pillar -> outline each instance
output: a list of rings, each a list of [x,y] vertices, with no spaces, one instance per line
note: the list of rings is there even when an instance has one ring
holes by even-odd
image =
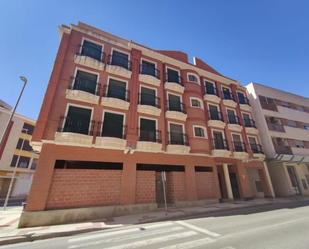
[[[195,166],[193,165],[186,165],[185,168],[185,175],[186,197],[187,201],[193,201],[198,200],[197,191],[196,179],[195,170]]]
[[[131,161],[125,161],[123,165],[122,177],[121,182],[120,202],[120,204],[126,205],[135,204],[136,188],[136,163]]]
[[[223,166],[223,168],[225,183],[227,191],[228,199],[232,199],[234,198],[233,195],[230,179],[229,175],[228,164],[224,163]]]
[[[267,196],[269,196],[273,198],[275,197],[275,195],[273,187],[269,173],[266,162],[263,162],[263,167],[262,172],[263,176],[262,176],[265,182],[264,185],[266,185],[267,189],[266,193],[264,194]]]

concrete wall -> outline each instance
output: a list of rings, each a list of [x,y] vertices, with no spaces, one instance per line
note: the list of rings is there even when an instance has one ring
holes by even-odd
[[[33,175],[32,173],[21,173],[15,182],[14,187],[12,193],[12,197],[25,197],[28,193],[30,189],[32,181]]]

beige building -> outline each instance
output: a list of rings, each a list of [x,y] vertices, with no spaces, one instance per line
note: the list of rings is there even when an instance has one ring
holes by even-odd
[[[29,143],[31,139],[35,123],[35,121],[18,114],[15,114],[13,119],[9,126],[9,130],[5,137],[4,146],[0,147],[0,199],[2,199],[6,196],[15,165],[17,166],[16,176],[11,194],[11,197],[20,198],[24,198],[27,194],[30,188],[34,171],[37,163],[38,154],[34,153]],[[11,106],[0,100],[0,134],[2,135],[11,114]]]
[[[247,87],[248,94],[255,118],[257,126],[260,132],[261,141],[267,158],[267,162],[274,189],[277,196],[309,195],[309,99],[301,96],[296,95],[256,83],[250,83]]]

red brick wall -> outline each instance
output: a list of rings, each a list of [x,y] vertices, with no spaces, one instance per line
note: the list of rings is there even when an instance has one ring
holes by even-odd
[[[138,170],[136,174],[136,203],[155,203],[156,201],[155,175],[155,171],[140,171]]]
[[[198,199],[216,198],[216,194],[215,183],[214,174],[210,172],[196,172],[196,183],[197,187]]]
[[[185,173],[183,172],[169,172],[165,175],[167,176],[167,200],[169,203],[173,203],[176,201],[185,201],[186,199],[186,194],[185,177]]]
[[[47,202],[47,209],[55,209],[79,207],[119,204],[120,196],[121,175],[123,171],[119,170],[100,170],[78,169],[55,169]]]

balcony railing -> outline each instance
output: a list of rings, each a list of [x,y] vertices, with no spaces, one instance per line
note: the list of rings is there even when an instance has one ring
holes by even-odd
[[[245,127],[252,128],[256,128],[255,121],[252,119],[243,119],[244,125]]]
[[[239,141],[233,141],[233,150],[236,152],[247,152],[247,151],[246,147],[244,143]]]
[[[169,139],[168,144],[175,145],[184,145],[188,146],[189,145],[188,141],[188,137],[187,134],[183,133],[173,132],[169,132],[168,135],[169,135]]]
[[[213,139],[213,143],[214,149],[227,150],[229,150],[229,146],[228,145],[227,140],[223,139]]]
[[[261,106],[263,109],[264,109],[273,111],[278,112],[277,105],[274,103],[268,103],[261,101],[260,100]]]
[[[160,71],[157,69],[151,66],[149,66],[145,64],[140,64],[140,74],[150,75],[156,77],[158,79],[160,79]]]
[[[186,108],[185,104],[177,101],[171,101],[167,100],[166,105],[167,103],[167,110],[172,111],[182,112],[182,113],[186,114]]]
[[[206,85],[205,90],[205,94],[207,94],[219,96],[217,89],[214,87],[207,87]]]
[[[166,80],[167,82],[171,82],[179,84],[183,86],[183,82],[182,77],[178,75],[176,76],[169,76],[167,72],[166,74]]]
[[[228,120],[229,124],[236,124],[240,125],[240,121],[238,117],[239,116],[233,115],[228,115]]]
[[[228,92],[226,92],[222,91],[222,93],[223,99],[228,100],[234,100],[235,102],[235,99],[232,93]]]
[[[250,147],[253,153],[260,154],[264,154],[263,150],[261,145],[257,144],[250,144]]]
[[[107,64],[121,67],[131,71],[131,61],[121,56],[113,54],[114,55],[109,55],[108,57]]]
[[[275,124],[267,122],[267,123],[269,130],[271,130],[281,132],[285,132],[284,126],[280,124]]]
[[[130,91],[122,87],[114,86],[108,85],[110,86],[104,85],[103,88],[103,97],[110,97],[120,99],[129,102],[130,100]]]
[[[106,56],[104,52],[95,48],[88,47],[84,47],[81,45],[78,46],[81,47],[81,52],[76,54],[76,55],[80,55],[89,57],[96,60],[104,63],[105,58]]]
[[[293,153],[290,146],[280,145],[274,145],[276,153],[279,154],[285,154],[292,155]]]
[[[97,131],[97,136],[100,137],[112,137],[117,138],[126,139],[127,127],[126,125],[117,126],[113,126],[109,127],[108,128],[104,130],[103,127],[103,122],[99,121],[101,122],[98,122]]]
[[[161,107],[160,102],[160,98],[155,96],[151,94],[143,93],[139,93],[139,104],[143,105],[147,105],[152,106],[159,108]]]
[[[91,80],[79,77],[71,77],[72,80],[74,80],[72,84],[70,84],[68,89],[73,90],[78,90],[94,94],[95,95],[99,96],[100,94],[101,85],[98,83],[91,81]]]
[[[161,135],[161,131],[159,130],[148,130],[139,128],[139,141],[144,141],[160,143],[162,142]]]
[[[89,135],[93,135],[94,126],[95,122],[94,120],[89,121],[76,118],[72,118],[64,116],[61,116],[59,122],[58,128],[57,131],[60,132],[69,132],[82,134]]]
[[[218,112],[213,111],[209,111],[209,119],[212,120],[216,120],[223,121],[223,117],[221,113],[222,112],[216,111]]]

